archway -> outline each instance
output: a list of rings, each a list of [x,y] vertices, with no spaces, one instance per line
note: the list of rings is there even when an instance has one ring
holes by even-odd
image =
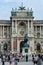
[[[37,51],[40,52],[41,51],[41,47],[40,43],[37,43]]]

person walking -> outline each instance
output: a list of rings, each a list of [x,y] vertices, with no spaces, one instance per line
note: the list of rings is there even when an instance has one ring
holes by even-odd
[[[36,55],[35,54],[33,61],[34,65],[37,64],[38,60],[38,56]]]
[[[18,63],[17,56],[16,54],[14,61],[14,65],[17,65],[18,64],[17,61]]]
[[[26,55],[26,62],[28,62],[28,55]]]
[[[40,55],[38,55],[38,58],[37,65],[42,65],[40,57]]]
[[[2,59],[2,65],[5,65],[5,56],[3,54]]]

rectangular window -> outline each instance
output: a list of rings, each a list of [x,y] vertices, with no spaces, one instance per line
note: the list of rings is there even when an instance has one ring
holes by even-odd
[[[14,21],[14,29],[15,27],[15,19]]]
[[[43,41],[41,41],[41,48],[43,51]]]
[[[10,26],[8,26],[7,29],[7,37],[10,37]]]
[[[4,35],[6,39],[7,37],[7,32],[4,32]]]
[[[41,31],[43,31],[43,26],[41,26]]]
[[[40,26],[37,26],[37,31],[40,31]]]
[[[4,26],[4,37],[7,38],[7,26]]]
[[[34,30],[35,32],[37,28],[35,27],[37,26],[34,26]]]
[[[40,33],[37,33],[37,38],[40,38]]]
[[[1,27],[0,25],[0,37],[1,35],[1,31],[2,33]]]
[[[29,26],[31,29],[31,20],[29,20]]]
[[[4,31],[7,31],[7,26],[4,26]]]

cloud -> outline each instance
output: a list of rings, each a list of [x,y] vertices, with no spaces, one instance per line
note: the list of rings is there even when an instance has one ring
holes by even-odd
[[[33,9],[34,13],[33,13],[36,19],[43,19],[43,0],[0,0],[0,18],[4,19],[8,19],[10,17],[11,11],[12,8],[16,8],[17,7],[18,8],[21,4],[23,1],[23,4],[27,9],[28,7]],[[39,15],[39,13],[40,13],[40,14]]]
[[[19,1],[23,1],[21,0],[4,0],[4,2],[12,2]]]
[[[14,2],[14,0],[4,0],[4,2]]]
[[[6,3],[15,2],[24,2],[29,0],[27,0],[23,1],[25,0],[0,0],[0,2]]]

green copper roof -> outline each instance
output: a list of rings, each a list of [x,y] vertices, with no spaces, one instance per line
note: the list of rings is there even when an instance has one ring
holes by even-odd
[[[11,12],[11,16],[16,16],[16,12]]]
[[[31,9],[28,8],[27,10],[23,5],[21,6],[17,9],[18,8],[13,9],[12,7],[11,16],[15,16],[20,17],[18,16],[23,17],[28,17],[29,15],[29,17],[33,16],[33,12],[31,7]],[[21,15],[21,13],[22,13],[22,14]]]

